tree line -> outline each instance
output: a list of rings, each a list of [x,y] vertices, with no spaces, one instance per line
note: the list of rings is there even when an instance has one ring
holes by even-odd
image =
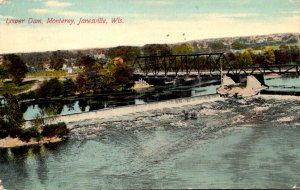
[[[230,63],[236,66],[261,66],[281,64],[286,64],[293,63],[295,64],[300,63],[300,52],[298,47],[296,46],[287,46],[283,45],[285,46],[280,46],[279,49],[274,50],[273,48],[268,47],[262,50],[254,50],[250,48],[235,53],[231,52],[226,53],[227,58]]]
[[[3,59],[3,63],[0,66],[0,83],[2,83],[5,78],[11,78],[13,82],[17,85],[21,85],[24,78],[25,78],[26,74],[28,71],[28,69],[25,63],[20,57],[20,56],[13,54],[8,54],[10,55],[5,55]]]
[[[3,64],[0,65],[0,84],[6,78],[11,78],[15,84],[20,85],[25,77],[26,73],[30,70],[27,66],[37,61],[44,63],[48,61],[50,64],[50,68],[57,70],[61,70],[67,59],[75,59],[75,65],[81,68],[83,70],[79,74],[78,78],[74,81],[77,86],[77,90],[82,93],[90,91],[96,92],[105,91],[110,91],[117,88],[117,86],[124,89],[132,84],[132,81],[127,77],[131,78],[134,60],[137,56],[146,55],[160,55],[183,54],[195,53],[197,51],[194,46],[187,43],[183,44],[170,45],[164,44],[147,44],[142,47],[128,46],[120,46],[108,49],[103,51],[107,57],[106,59],[96,58],[80,51],[76,52],[61,51],[42,53],[32,53],[39,58],[29,59],[28,56],[32,54],[21,55],[21,56],[14,54],[5,55],[4,58]],[[281,45],[278,49],[266,48],[257,50],[249,48],[242,50],[232,52],[230,51],[226,53],[228,60],[235,65],[242,66],[275,64],[300,63],[300,51],[298,46]],[[117,57],[123,58],[124,65],[115,67],[114,60]],[[215,42],[211,42],[210,47],[222,48],[222,44]],[[68,81],[69,85],[73,86],[70,81]],[[124,72],[124,78],[120,73]],[[128,80],[122,83],[122,80]],[[61,92],[62,95],[67,92]]]
[[[107,93],[117,91],[123,91],[133,86],[134,83],[133,78],[133,69],[126,64],[116,64],[112,61],[104,65],[96,61],[93,57],[89,56],[83,56],[80,60],[80,65],[82,68],[82,72],[78,74],[75,80],[68,78],[64,80],[59,80],[58,78],[54,78],[43,82],[39,89],[36,90],[35,94],[34,94],[36,98],[57,97],[62,96],[70,96],[78,94],[92,93],[96,94],[101,93]]]

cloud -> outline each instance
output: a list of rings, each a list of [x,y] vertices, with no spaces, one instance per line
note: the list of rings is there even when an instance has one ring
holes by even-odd
[[[300,3],[300,0],[287,0],[291,3]]]
[[[0,19],[12,18],[16,18],[15,17],[7,15],[8,16],[4,15],[0,15]]]
[[[45,5],[48,7],[67,7],[72,5],[72,3],[66,2],[62,2],[55,0],[49,0],[45,2]]]
[[[132,1],[129,3],[133,3],[135,5],[141,5],[146,6],[144,5],[151,6],[158,6],[171,5],[177,3],[173,0],[151,0],[149,1]]]
[[[287,13],[296,14],[300,14],[300,10],[298,10],[289,12]]]
[[[59,10],[43,9],[30,9],[30,12],[37,14],[50,14],[64,16],[92,16],[96,14],[87,13],[85,12],[73,11],[65,11]]]
[[[31,9],[30,12],[38,14],[46,14],[54,12],[48,9]]]
[[[217,16],[225,18],[239,18],[254,17],[261,16],[261,14],[257,13],[229,13],[227,14],[218,14]]]
[[[15,18],[15,17],[7,15],[0,15],[0,25],[1,23],[1,22],[5,22],[7,18],[11,19]]]
[[[0,5],[3,4],[5,4],[9,2],[8,0],[0,0]]]
[[[57,15],[68,16],[93,16],[94,14],[84,12],[74,11],[60,11],[56,12]]]
[[[158,6],[166,5],[170,5],[174,4],[174,1],[168,0],[158,0],[154,1],[149,1],[145,2],[141,1],[141,3],[149,5]]]

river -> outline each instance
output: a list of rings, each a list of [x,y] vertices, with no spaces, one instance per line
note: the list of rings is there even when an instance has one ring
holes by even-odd
[[[91,111],[108,108],[137,104],[143,104],[148,102],[152,102],[171,99],[187,97],[203,95],[212,94],[216,94],[216,89],[220,83],[220,79],[202,79],[200,80],[196,80],[192,82],[188,82],[180,81],[176,83],[172,84],[161,85],[157,85],[146,90],[139,91],[135,93],[126,93],[124,94],[120,93],[105,95],[96,95],[89,97],[76,98],[75,100],[44,101],[35,104],[35,102],[23,105],[24,115],[23,115],[25,120],[30,120],[35,118],[41,111],[51,107],[56,109],[55,114],[62,115],[66,115]]]
[[[83,122],[73,126],[68,140],[54,145],[46,145],[30,148],[2,150],[0,157],[0,177],[6,189],[101,189],[134,189],[227,188],[271,188],[286,189],[300,184],[300,143],[299,139],[300,129],[300,97],[279,97],[270,98],[263,96],[253,98],[239,99],[232,98],[182,107],[153,110],[146,113],[137,113],[117,118],[89,122]],[[187,118],[185,113],[189,113]]]
[[[162,85],[153,87],[148,90],[135,93],[108,95],[96,95],[91,97],[79,98],[74,100],[54,101],[45,101],[37,103],[30,103],[23,106],[24,114],[24,119],[29,120],[34,119],[42,110],[53,106],[56,110],[55,114],[66,115],[114,107],[119,106],[123,106],[135,104],[144,104],[144,103],[184,97],[190,97],[203,95],[212,94],[216,93],[216,90],[220,83],[220,79],[200,79],[190,83],[191,84],[187,84],[181,81],[175,84]],[[295,92],[300,92],[300,80],[299,76],[295,76],[286,76],[275,78],[266,78],[265,83],[269,86],[269,90],[273,91],[284,92],[288,91]]]

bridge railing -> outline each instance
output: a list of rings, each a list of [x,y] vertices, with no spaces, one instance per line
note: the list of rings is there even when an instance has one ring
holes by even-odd
[[[288,73],[290,72],[299,73],[300,68],[300,64],[278,65],[252,66],[245,66],[235,65],[229,62],[224,54],[225,53],[199,53],[195,54],[187,54],[165,55],[140,56],[135,59],[134,64],[136,69],[135,73],[138,73],[146,76],[151,75],[155,76],[160,75],[173,75],[186,74],[184,75],[196,74],[200,75],[205,73],[210,75],[217,74],[244,74],[248,75],[256,73]]]
[[[219,71],[221,70],[222,65],[226,66],[230,65],[223,53],[199,53],[195,54],[182,54],[170,55],[148,56],[140,56],[136,58],[134,64],[138,71],[142,71],[146,75],[151,74],[156,75],[162,72],[166,75],[171,72],[175,72],[176,75],[181,72],[185,72],[188,75],[192,71],[197,71],[199,75],[203,70],[209,70],[210,72]]]

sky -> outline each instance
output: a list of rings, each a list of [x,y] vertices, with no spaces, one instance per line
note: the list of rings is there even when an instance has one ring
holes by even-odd
[[[300,33],[300,0],[0,0],[0,53],[26,52],[89,48],[99,48],[123,45],[141,45],[153,43],[173,43],[210,38],[256,35],[292,32]],[[65,23],[47,23],[47,19],[75,19],[72,25]],[[98,19],[100,18],[106,19],[106,23],[79,23],[80,19]],[[112,23],[111,20],[118,17],[122,19],[121,23]],[[29,23],[34,20],[40,20],[42,24]]]

